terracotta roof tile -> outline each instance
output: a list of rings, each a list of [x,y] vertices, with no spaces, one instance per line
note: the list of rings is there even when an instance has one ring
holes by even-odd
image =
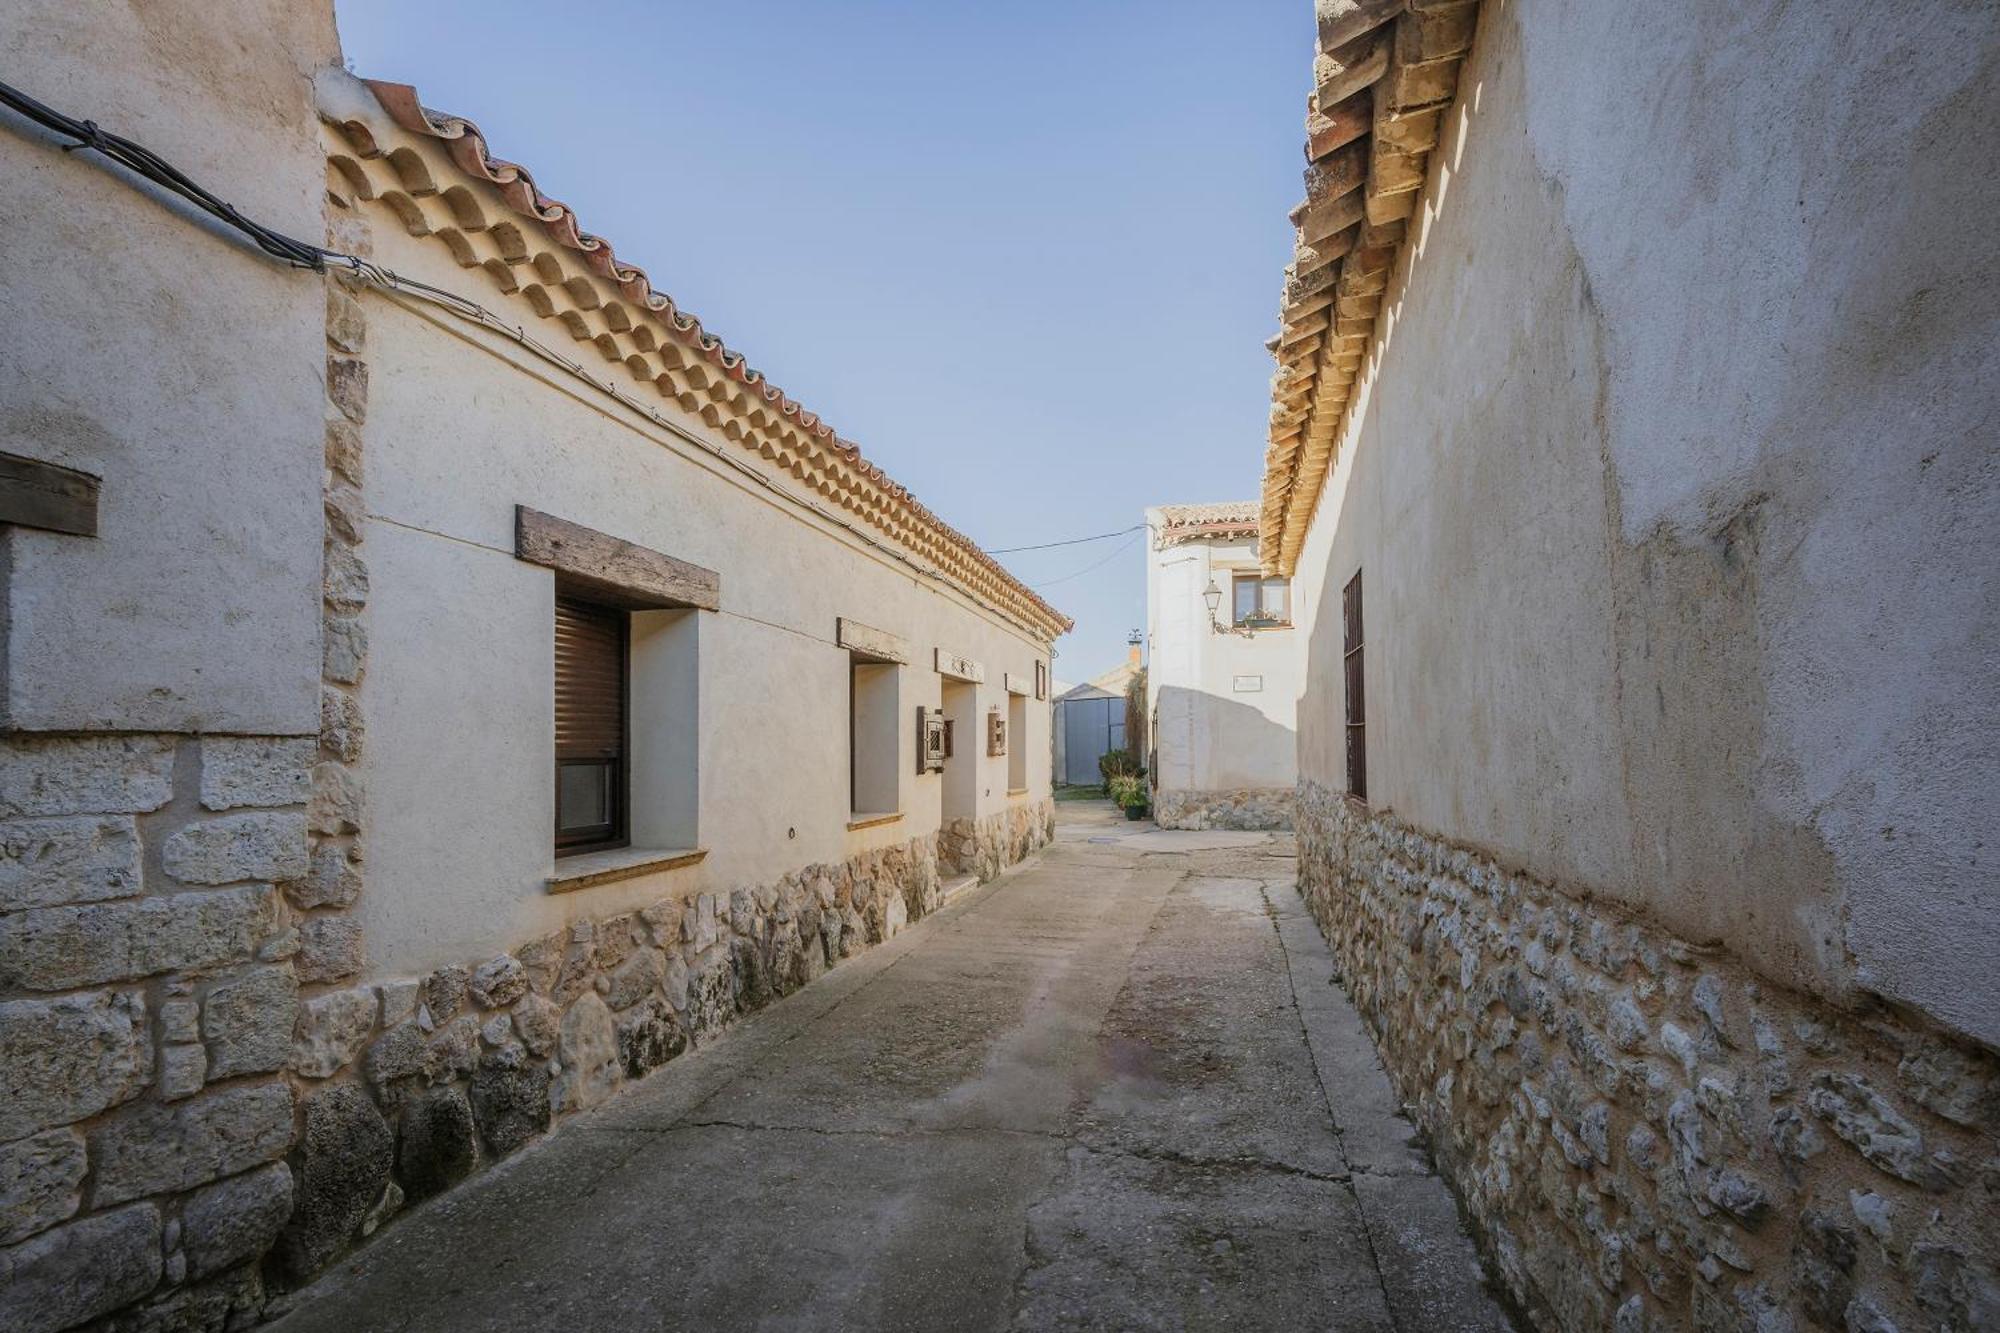
[[[1277,573],[1292,573],[1327,472],[1346,430],[1356,380],[1376,340],[1390,274],[1406,242],[1407,220],[1416,214],[1443,117],[1456,95],[1459,66],[1473,44],[1479,0],[1315,0],[1318,29],[1306,123],[1305,199],[1290,215],[1297,232],[1293,262],[1284,275],[1278,335],[1266,344],[1276,358],[1262,500],[1262,558]]]
[[[582,229],[573,208],[542,193],[526,168],[493,155],[473,121],[424,107],[412,86],[376,80],[363,81],[394,125],[409,133],[437,141],[457,170],[487,186],[512,212],[536,223],[553,244],[576,253],[590,273],[615,286],[626,301],[647,312],[684,352],[676,367],[689,357],[713,367],[723,380],[743,386],[776,416],[775,422],[737,424],[738,406],[700,412],[706,419],[732,415],[733,439],[768,458],[780,458],[786,450],[758,437],[789,427],[845,465],[825,475],[804,476],[794,461],[795,476],[859,514],[866,522],[930,557],[948,578],[976,596],[996,602],[1026,626],[1052,638],[1074,625],[963,534],[944,522],[817,416],[789,397],[653,284],[642,267],[620,260],[609,242]],[[392,155],[367,124],[344,119],[336,126],[358,155],[369,160]]]

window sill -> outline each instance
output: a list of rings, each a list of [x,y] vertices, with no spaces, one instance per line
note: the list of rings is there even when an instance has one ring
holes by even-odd
[[[707,849],[620,848],[562,858],[546,880],[547,891],[552,894],[571,892],[607,883],[694,864],[706,857]]]
[[[1030,789],[1028,787],[1008,788],[1006,794],[1009,797],[1023,796],[1029,794]]]
[[[902,812],[889,812],[885,813],[853,813],[847,822],[846,827],[850,832],[898,822],[903,818]]]

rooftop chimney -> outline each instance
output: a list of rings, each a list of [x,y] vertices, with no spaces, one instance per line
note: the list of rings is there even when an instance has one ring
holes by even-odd
[[[1136,629],[1128,633],[1128,666],[1136,668],[1141,664],[1141,646],[1143,637],[1140,631]]]

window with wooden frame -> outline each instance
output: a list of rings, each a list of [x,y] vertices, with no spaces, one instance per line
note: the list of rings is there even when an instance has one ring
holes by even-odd
[[[555,602],[555,848],[558,856],[625,846],[629,843],[629,612],[561,594]]]
[[[1365,802],[1367,798],[1367,782],[1362,575],[1359,569],[1343,589],[1344,693],[1347,789],[1351,796]]]
[[[1286,627],[1291,624],[1289,591],[1289,579],[1281,577],[1268,577],[1257,574],[1238,574],[1233,577],[1232,624],[1249,628],[1269,628]]]

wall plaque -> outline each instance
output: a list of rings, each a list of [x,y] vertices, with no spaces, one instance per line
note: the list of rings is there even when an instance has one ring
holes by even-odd
[[[987,752],[990,757],[1004,756],[1007,752],[1007,720],[997,709],[989,710],[987,718]]]
[[[1034,697],[1038,700],[1047,700],[1049,692],[1049,672],[1048,665],[1045,661],[1037,660],[1035,664],[1035,693]]]
[[[1263,677],[1259,675],[1234,675],[1232,682],[1232,691],[1240,693],[1261,692],[1263,688]]]
[[[948,652],[940,647],[935,650],[936,671],[940,674],[966,682],[979,683],[985,680],[983,665],[969,658]]]

